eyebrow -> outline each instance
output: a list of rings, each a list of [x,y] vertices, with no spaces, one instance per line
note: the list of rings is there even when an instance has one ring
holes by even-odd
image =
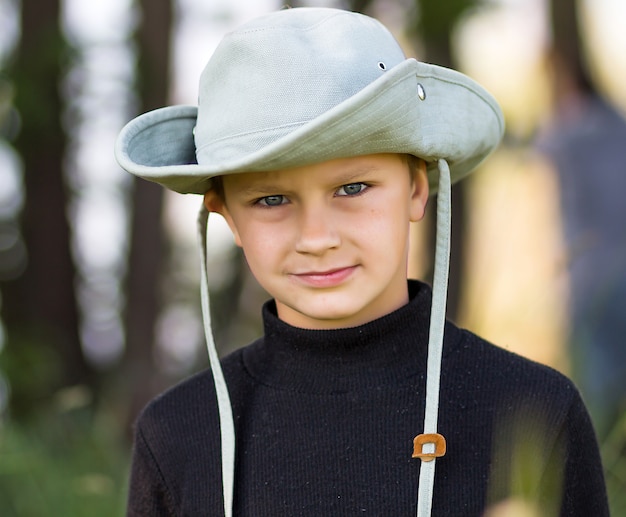
[[[282,186],[276,185],[269,183],[265,184],[261,183],[238,189],[237,194],[247,197],[262,197],[268,195],[276,194],[284,192],[286,189]]]
[[[363,167],[352,167],[348,169],[344,172],[339,175],[336,179],[339,185],[343,185],[348,184],[356,180],[367,179],[362,176],[366,176],[371,173],[377,172],[381,169],[379,167],[371,166],[367,166]]]

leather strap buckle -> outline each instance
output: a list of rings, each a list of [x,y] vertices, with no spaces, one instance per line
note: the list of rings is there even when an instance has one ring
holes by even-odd
[[[415,458],[419,458],[423,461],[429,462],[436,458],[444,456],[446,452],[446,440],[441,434],[435,433],[429,434],[420,434],[414,438],[414,451],[412,457]],[[433,444],[435,448],[434,452],[423,452],[423,446],[427,444]]]

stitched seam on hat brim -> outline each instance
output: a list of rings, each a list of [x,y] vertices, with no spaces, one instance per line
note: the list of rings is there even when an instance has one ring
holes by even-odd
[[[208,142],[197,148],[197,153],[211,146],[214,146],[221,143],[227,143],[242,137],[253,135],[259,135],[286,128],[293,127],[298,128],[314,121],[322,114],[314,118],[315,119],[293,122],[287,124],[275,126],[256,131],[242,132],[232,135],[227,136]],[[289,133],[280,137],[276,142],[280,141],[291,133]]]

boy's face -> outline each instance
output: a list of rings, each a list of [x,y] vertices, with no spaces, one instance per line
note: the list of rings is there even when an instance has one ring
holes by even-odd
[[[252,273],[267,292],[275,298],[279,318],[293,326],[312,329],[354,327],[380,317],[404,305],[408,300],[406,277],[408,250],[409,221],[419,221],[423,216],[428,196],[428,184],[423,161],[415,174],[411,174],[404,156],[393,154],[378,154],[330,161],[295,168],[262,173],[233,174],[223,177],[223,197],[211,190],[204,196],[207,208],[224,216],[234,234],[235,242],[242,247]]]

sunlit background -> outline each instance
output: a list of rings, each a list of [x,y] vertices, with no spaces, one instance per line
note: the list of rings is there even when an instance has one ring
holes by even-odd
[[[451,35],[454,64],[484,85],[500,101],[508,123],[505,143],[468,182],[466,212],[454,217],[467,217],[467,241],[462,271],[463,289],[455,320],[494,343],[569,373],[567,296],[568,292],[567,252],[559,213],[559,186],[551,165],[534,150],[533,141],[550,119],[552,100],[545,54],[551,38],[546,0],[491,0],[462,14]],[[62,30],[72,49],[70,64],[60,87],[65,94],[64,125],[69,140],[64,166],[70,197],[67,212],[72,232],[72,253],[77,271],[76,292],[80,314],[80,338],[86,359],[112,384],[120,377],[116,369],[123,359],[126,340],[124,316],[130,240],[131,178],[113,161],[114,140],[122,125],[138,113],[140,104],[134,84],[139,56],[133,35],[142,21],[141,9],[130,0],[62,1]],[[167,279],[163,281],[164,302],[154,324],[156,335],[150,365],[163,373],[158,387],[166,386],[204,365],[204,347],[196,288],[198,280],[195,217],[201,202],[200,196],[165,194],[162,225],[168,238]],[[200,71],[224,33],[249,19],[284,5],[276,0],[179,0],[174,3],[168,104],[195,104]],[[15,93],[9,66],[19,40],[20,3],[16,0],[0,0],[0,235],[0,280],[9,282],[23,274],[27,256],[14,225],[24,205],[22,160],[11,144],[21,124],[10,104]],[[588,0],[580,2],[583,39],[592,75],[601,93],[626,113],[626,3],[622,0]],[[258,331],[258,313],[263,294],[238,266],[240,260],[224,221],[211,217],[209,257],[212,289],[219,293],[237,281],[239,297],[231,312],[246,318],[240,329],[224,324],[225,350],[247,343]],[[0,361],[0,515],[18,515],[35,488],[23,485],[21,500],[16,489],[1,489],[5,477],[30,472],[21,462],[32,447],[45,457],[44,446],[30,440],[29,429],[11,434],[11,376]],[[100,408],[89,429],[114,429],[120,436],[119,459],[104,467],[77,467],[72,493],[110,499],[121,514],[127,453],[127,422],[115,403],[99,400]],[[385,22],[406,46],[406,53],[420,58],[420,46],[404,32],[405,13],[414,6],[411,0],[377,0],[367,10]],[[421,228],[414,229],[411,276],[428,277],[427,238]],[[70,409],[94,404],[93,395],[75,386],[55,395]],[[0,322],[0,359],[6,346],[6,322]],[[125,397],[112,387],[103,393],[114,401]],[[307,2],[307,6],[345,6],[340,2]],[[52,454],[46,467],[56,464]]]

